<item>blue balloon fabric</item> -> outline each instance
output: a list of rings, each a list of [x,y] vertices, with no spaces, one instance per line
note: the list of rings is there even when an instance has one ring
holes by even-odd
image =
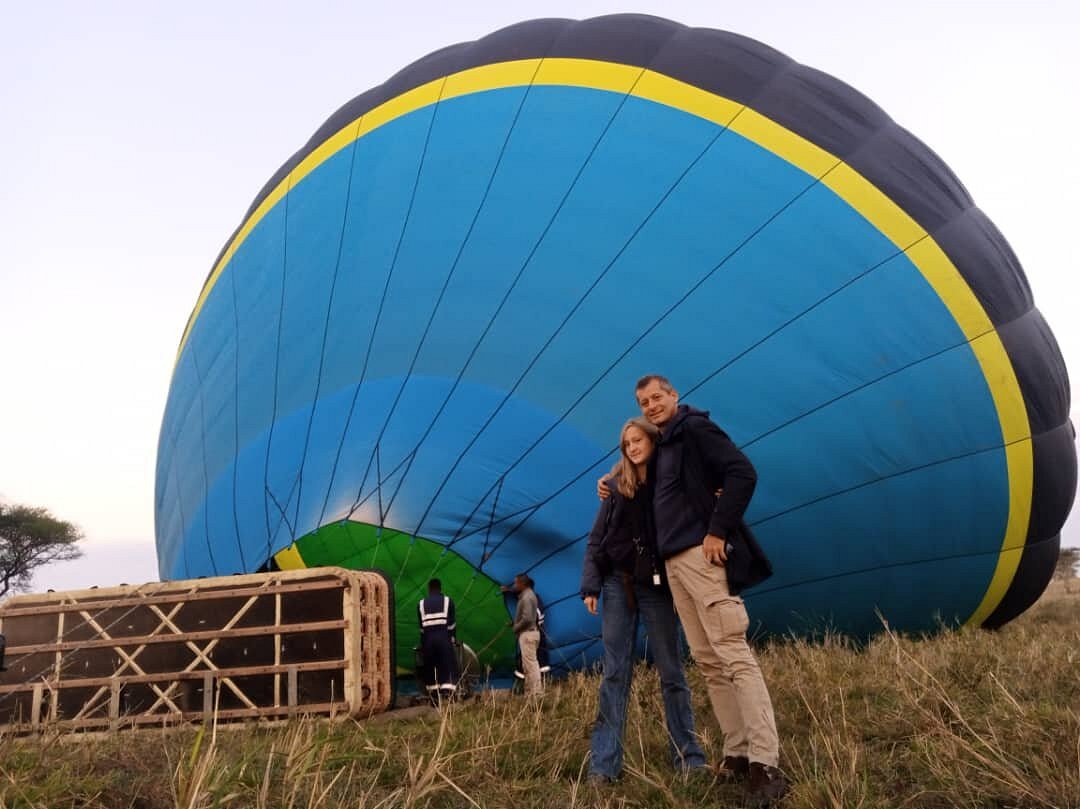
[[[760,483],[746,518],[775,563],[776,575],[747,594],[752,616],[765,632],[875,632],[882,615],[895,628],[919,632],[957,623],[1000,625],[1030,605],[1047,584],[1077,481],[1064,365],[1008,245],[936,156],[856,91],[748,39],[632,14],[594,19],[533,21],[434,54],[343,107],[264,188],[213,268],[182,338],[161,431],[155,500],[160,573],[166,579],[345,561],[355,551],[328,538],[327,526],[360,523],[377,546],[383,531],[440,549],[386,566],[409,596],[452,555],[477,577],[499,582],[528,570],[546,602],[553,663],[575,668],[596,659],[599,623],[583,611],[576,592],[585,538],[596,510],[595,481],[614,461],[618,427],[635,412],[634,383],[646,372],[668,375],[686,402],[708,410],[755,463]],[[458,612],[466,641],[478,649],[492,639],[470,636],[467,610]],[[473,609],[506,611],[500,596]]]

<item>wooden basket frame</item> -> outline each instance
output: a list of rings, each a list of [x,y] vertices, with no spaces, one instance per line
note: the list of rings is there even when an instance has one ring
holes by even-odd
[[[21,632],[8,631],[7,672],[0,674],[0,727],[7,725],[19,733],[51,726],[78,731],[195,721],[283,718],[297,713],[369,715],[391,707],[394,697],[392,586],[383,573],[328,567],[19,596],[0,604],[0,633],[28,618],[50,631],[38,633],[37,642],[22,642],[29,624],[24,621]],[[284,640],[305,637],[330,639],[329,648],[343,650],[339,656],[290,662],[283,659]],[[213,653],[242,648],[246,656],[248,642],[265,642],[273,637],[273,663],[258,665],[215,662]],[[330,679],[330,697],[306,702],[300,687],[302,677]],[[147,687],[154,697],[151,705],[126,711],[122,698],[127,688]],[[147,649],[189,661],[175,670],[149,670]],[[76,676],[68,664],[76,657],[111,670],[104,676]],[[303,609],[305,601],[317,607],[315,620],[288,620],[282,613],[286,598],[292,612]],[[181,626],[181,616],[188,617],[197,610],[202,622],[220,625],[195,630]],[[29,717],[2,710],[5,699],[29,706]],[[47,665],[29,673],[19,660],[49,660]],[[81,705],[74,715],[63,715],[59,706],[66,699]],[[201,686],[202,706],[193,707],[188,696]],[[268,600],[273,603],[273,621],[254,619],[269,612]],[[220,708],[223,697],[241,707]],[[340,616],[333,592],[340,591]],[[333,618],[319,616],[332,606]],[[138,616],[142,629],[135,628],[133,614]],[[259,683],[258,696],[249,682]]]

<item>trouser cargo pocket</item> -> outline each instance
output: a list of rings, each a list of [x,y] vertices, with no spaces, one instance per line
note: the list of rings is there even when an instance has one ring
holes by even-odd
[[[704,601],[705,612],[704,616],[709,625],[710,634],[714,634],[722,638],[745,636],[749,623],[748,615],[744,604],[741,599],[725,594],[708,594]]]

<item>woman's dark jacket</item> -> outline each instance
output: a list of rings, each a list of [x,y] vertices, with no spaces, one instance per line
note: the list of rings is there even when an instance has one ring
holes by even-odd
[[[584,559],[581,586],[581,596],[598,596],[601,592],[603,578],[616,570],[633,571],[635,558],[638,551],[635,539],[640,541],[648,552],[653,553],[654,542],[651,521],[651,486],[642,486],[633,498],[626,498],[617,487],[618,478],[613,475],[604,480],[611,494],[602,502],[589,535]]]

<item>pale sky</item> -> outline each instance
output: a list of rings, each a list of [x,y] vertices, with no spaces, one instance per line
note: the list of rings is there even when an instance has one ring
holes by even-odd
[[[0,498],[43,507],[84,528],[86,559],[45,569],[34,583],[37,590],[156,580],[153,504],[156,445],[175,351],[184,325],[214,258],[265,181],[338,106],[436,48],[479,37],[511,23],[539,17],[586,17],[632,10],[750,36],[854,85],[940,154],[1011,243],[1029,276],[1037,304],[1054,330],[1074,380],[1080,380],[1080,325],[1076,314],[1080,189],[1075,132],[1080,128],[1080,14],[1074,1],[877,3],[828,0],[813,2],[587,2],[277,2],[23,2],[0,0],[0,153],[6,154],[0,215]],[[1080,519],[1074,514],[1062,535],[1066,544],[1080,546]]]

